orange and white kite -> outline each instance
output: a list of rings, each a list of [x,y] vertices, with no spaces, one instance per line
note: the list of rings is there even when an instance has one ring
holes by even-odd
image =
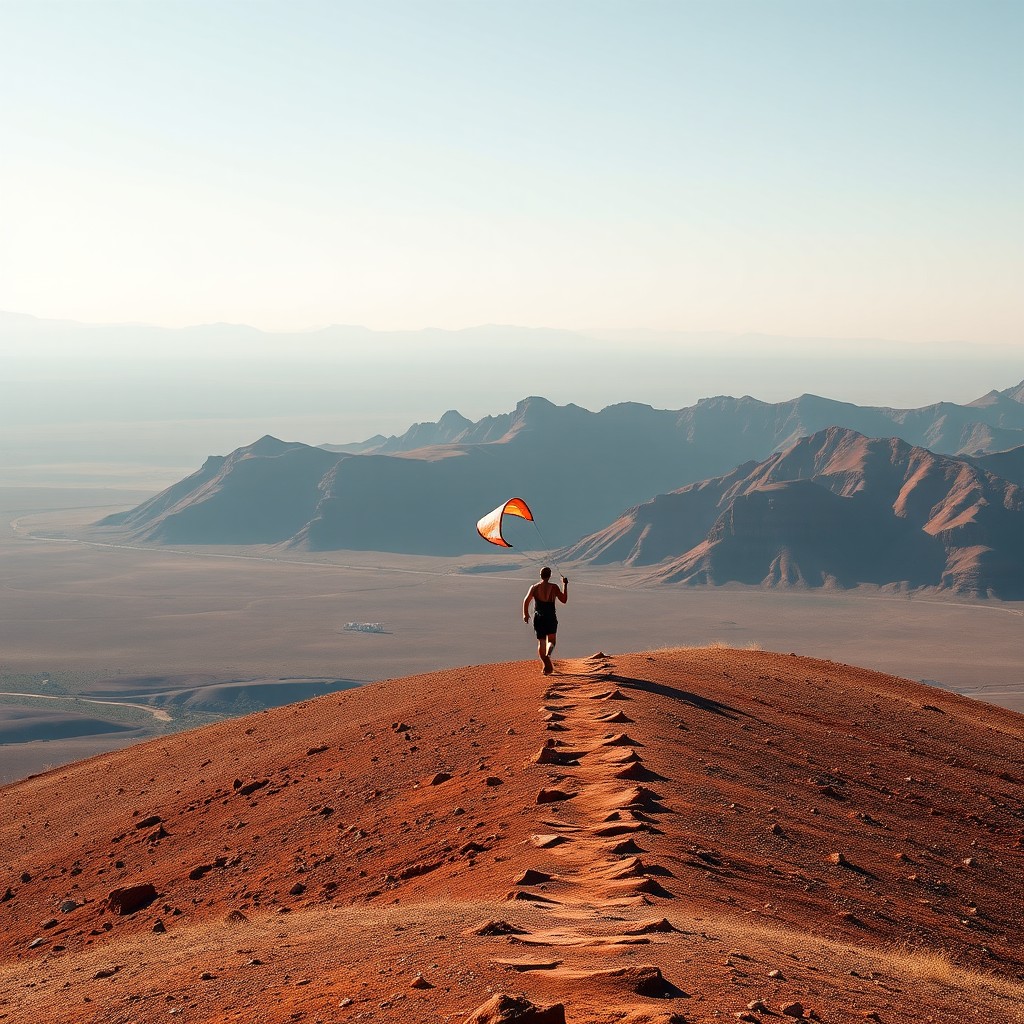
[[[513,547],[502,537],[502,525],[504,516],[509,515],[521,518],[533,522],[533,515],[525,501],[517,497],[513,497],[479,520],[477,524],[477,530],[481,537],[493,544],[504,547]]]

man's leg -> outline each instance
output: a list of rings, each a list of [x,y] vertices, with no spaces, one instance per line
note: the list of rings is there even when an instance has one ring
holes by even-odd
[[[553,664],[551,660],[551,653],[555,646],[555,634],[549,634],[544,645],[545,649],[545,654],[543,659],[545,663],[544,674],[550,674],[554,672]]]
[[[542,664],[544,674],[549,674],[554,670],[546,653],[547,641],[543,636],[538,636],[538,643],[537,652]]]

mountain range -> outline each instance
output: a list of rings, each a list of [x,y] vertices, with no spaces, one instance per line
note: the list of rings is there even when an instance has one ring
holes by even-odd
[[[1013,540],[1021,512],[1018,487],[1024,474],[1024,382],[964,405],[940,403],[918,409],[864,407],[808,395],[780,404],[718,396],[674,412],[626,402],[595,412],[534,397],[521,401],[512,412],[472,422],[454,411],[395,436],[377,436],[356,444],[314,447],[265,437],[226,456],[210,457],[199,471],[129,512],[109,517],[99,524],[145,541],[173,544],[283,544],[315,550],[356,549],[451,556],[481,550],[473,526],[477,518],[514,494],[528,498],[542,533],[512,540],[518,546],[568,549],[574,559],[667,564],[650,578],[664,581],[802,584],[900,583],[1006,595],[1016,593],[1021,565]],[[639,545],[624,518],[639,523],[650,513],[661,523]],[[911,467],[922,476],[904,479],[914,496],[899,505],[891,484]],[[960,519],[932,511],[935,505],[960,509]],[[859,450],[856,436],[881,442]],[[862,459],[862,478],[854,479],[856,458]],[[656,511],[640,508],[660,495]]]
[[[1015,599],[1024,596],[1024,488],[983,468],[993,456],[970,459],[941,456],[895,438],[871,439],[845,428],[833,427],[800,440],[763,462],[745,464],[727,474],[662,495],[628,511],[612,524],[561,553],[564,559],[593,563],[621,562],[634,566],[656,566],[648,578],[658,582],[759,584],[850,587],[862,583],[946,588],[958,592]]]

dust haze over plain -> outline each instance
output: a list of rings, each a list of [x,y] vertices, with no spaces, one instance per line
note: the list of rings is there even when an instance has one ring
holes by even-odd
[[[227,323],[172,330],[142,325],[83,325],[4,313],[0,321],[8,394],[0,409],[0,484],[11,486],[107,485],[155,490],[196,469],[208,455],[223,455],[266,434],[309,444],[344,444],[404,431],[415,422],[435,421],[450,408],[473,420],[508,411],[525,396],[540,395],[557,404],[573,403],[594,411],[625,400],[675,410],[716,394],[749,395],[764,401],[783,401],[807,392],[849,402],[907,408],[943,400],[964,403],[1021,380],[1024,362],[1009,346],[901,343],[872,340],[801,339],[729,334],[536,329],[489,325],[458,331],[435,330],[382,332],[347,325],[285,335]]]

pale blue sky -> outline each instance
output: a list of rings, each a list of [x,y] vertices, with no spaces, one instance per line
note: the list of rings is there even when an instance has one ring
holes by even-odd
[[[1016,0],[515,0],[316,0],[0,0],[0,310],[96,322],[141,321],[171,326],[225,320],[274,329],[352,322],[382,329],[503,323],[574,328],[633,328],[1020,344],[1024,261],[1024,5]]]

